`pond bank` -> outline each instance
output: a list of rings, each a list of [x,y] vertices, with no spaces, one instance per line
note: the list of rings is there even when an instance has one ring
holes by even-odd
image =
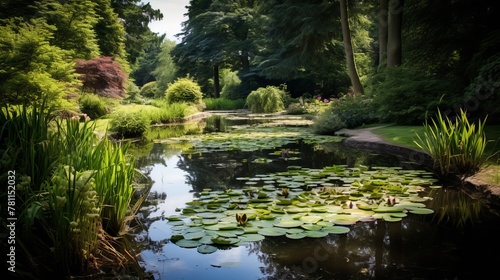
[[[432,160],[428,154],[420,150],[401,146],[389,143],[385,141],[378,135],[371,131],[380,127],[371,127],[373,128],[349,129],[342,129],[334,133],[339,136],[344,136],[349,137],[343,142],[348,146],[367,149],[377,151],[385,152],[396,155],[403,161],[413,162],[416,163],[431,167],[432,165]],[[463,183],[466,192],[470,195],[481,200],[492,209],[496,209],[495,212],[500,213],[500,185],[487,183],[476,176],[472,176],[465,179]]]

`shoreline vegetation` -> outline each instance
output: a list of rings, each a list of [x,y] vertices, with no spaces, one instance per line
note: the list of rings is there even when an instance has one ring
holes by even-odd
[[[112,123],[109,119],[86,120],[82,121],[78,118],[60,119],[43,105],[29,108],[20,106],[4,108],[1,116],[3,125],[0,139],[6,144],[2,163],[4,170],[16,170],[19,182],[16,192],[20,207],[19,227],[26,229],[17,236],[19,247],[23,249],[18,257],[30,260],[27,266],[18,268],[26,273],[34,268],[39,275],[58,273],[62,276],[99,273],[108,268],[108,273],[140,273],[140,268],[124,239],[134,215],[148,194],[148,182],[134,167],[134,159],[128,152],[128,140],[138,136],[110,138],[108,126]],[[417,149],[416,142],[410,143],[409,132],[422,136],[423,128],[415,126],[387,126],[372,129],[372,133],[379,135],[386,144]],[[183,118],[176,118],[174,123],[194,121],[218,112],[205,110],[191,110],[187,104],[183,109]],[[493,165],[488,165],[477,173],[473,178],[480,178],[489,186],[498,185],[498,169],[491,169]],[[310,119],[310,115],[299,116],[285,112],[252,114],[248,111],[238,110],[243,115],[283,118],[291,118],[289,123]],[[140,114],[150,107],[131,105],[121,105],[118,110],[132,114]],[[145,118],[144,131],[153,126],[164,125],[152,123],[150,118]]]

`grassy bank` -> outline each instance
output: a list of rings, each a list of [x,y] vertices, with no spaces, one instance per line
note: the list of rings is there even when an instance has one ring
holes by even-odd
[[[484,167],[474,176],[490,184],[496,185],[500,184],[500,125],[487,125],[485,128],[485,134],[488,141],[485,151],[484,156],[488,158]],[[414,142],[413,142],[416,137],[416,134],[423,135],[424,130],[424,126],[410,126],[388,125],[381,128],[377,128],[373,130],[373,133],[377,134],[383,138],[386,141],[394,144],[412,148],[418,148]]]

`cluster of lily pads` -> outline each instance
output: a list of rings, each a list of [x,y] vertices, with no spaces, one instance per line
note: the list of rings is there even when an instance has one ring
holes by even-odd
[[[345,138],[337,136],[318,135],[305,128],[287,127],[267,127],[257,126],[253,127],[247,126],[237,126],[229,133],[212,133],[200,135],[185,135],[180,137],[158,140],[158,142],[163,142],[171,144],[190,142],[191,147],[183,151],[187,153],[203,153],[233,150],[244,151],[254,151],[264,149],[269,149],[286,145],[292,143],[297,143],[300,139],[306,143],[313,143],[317,144],[322,143],[340,142]]]
[[[332,234],[347,234],[350,230],[350,226],[356,223],[383,220],[387,222],[397,222],[411,214],[421,215],[432,214],[434,210],[426,208],[425,202],[430,199],[421,195],[425,187],[438,188],[431,173],[421,170],[404,170],[398,167],[362,167],[350,168],[344,165],[335,165],[319,169],[304,168],[299,166],[289,166],[287,171],[239,178],[242,185],[239,189],[220,190],[204,189],[195,200],[188,202],[186,207],[178,210],[179,214],[167,217],[173,232],[170,240],[180,247],[197,248],[200,253],[212,253],[222,246],[238,246],[247,242],[259,241],[267,237],[285,236],[290,239],[319,238]]]

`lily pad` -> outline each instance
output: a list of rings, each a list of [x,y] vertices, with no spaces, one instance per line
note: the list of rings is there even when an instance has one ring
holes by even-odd
[[[205,233],[202,231],[195,231],[197,232],[193,232],[187,233],[183,235],[184,239],[189,240],[198,240],[205,236]]]
[[[199,241],[193,240],[182,239],[182,240],[177,241],[175,244],[180,247],[185,248],[195,248],[201,245],[202,245]]]
[[[290,239],[301,239],[307,237],[305,236],[307,235],[302,232],[298,233],[290,233],[286,234],[286,237]]]
[[[274,224],[274,226],[284,228],[292,228],[301,226],[304,222],[297,220],[283,220],[279,222]]]
[[[343,226],[332,226],[328,227],[325,227],[321,230],[323,231],[334,234],[344,234],[349,232],[350,230],[350,228]]]
[[[432,214],[435,212],[431,209],[423,208],[419,208],[417,209],[410,209],[409,212],[413,214],[424,214],[422,215],[428,214]]]
[[[286,235],[287,232],[286,229],[282,228],[274,227],[270,227],[272,228],[263,228],[259,230],[258,234],[260,234],[264,236],[281,236]]]
[[[197,251],[202,254],[209,254],[213,253],[217,251],[217,247],[209,245],[202,245],[197,248]]]
[[[218,236],[216,237],[212,237],[211,239],[213,243],[221,245],[230,245],[238,243],[241,240],[238,238],[229,238]]]
[[[317,231],[321,229],[322,227],[322,226],[310,224],[305,224],[301,225],[302,228],[307,230],[310,231]]]
[[[304,233],[302,233],[308,237],[315,238],[319,238],[327,236],[329,233],[325,231],[313,230],[307,230],[309,231],[304,231]]]
[[[259,234],[244,234],[240,236],[239,235],[239,239],[243,242],[253,242],[260,241],[266,238],[263,235]]]

